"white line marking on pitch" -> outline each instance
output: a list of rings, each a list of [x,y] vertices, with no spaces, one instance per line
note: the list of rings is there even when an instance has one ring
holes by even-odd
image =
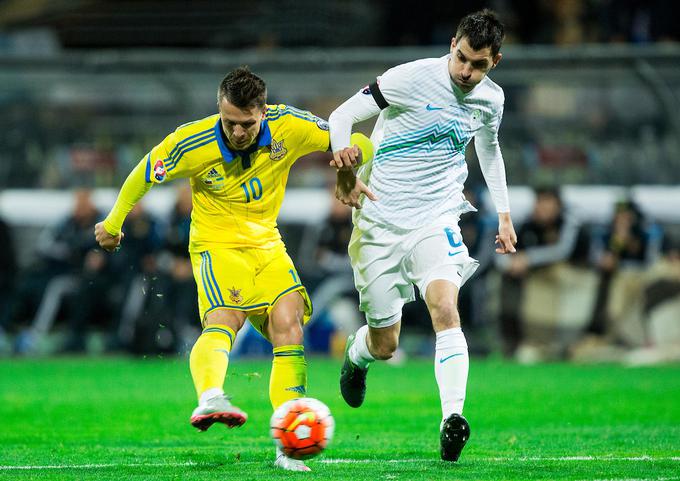
[[[655,457],[647,456],[625,457],[595,456],[573,456],[571,457],[520,457],[516,458],[508,457],[480,458],[468,457],[469,461],[498,462],[531,462],[554,461],[646,461],[680,461],[680,457]],[[321,463],[332,464],[351,464],[353,463],[362,464],[378,462],[397,463],[426,462],[436,460],[431,458],[413,458],[411,459],[388,460],[366,459],[324,459],[320,460]]]
[[[262,464],[262,461],[242,461],[225,460],[214,463],[178,462],[158,463],[98,463],[63,465],[0,465],[0,471],[24,470],[96,469],[105,468],[138,467],[180,467],[203,466]],[[505,457],[479,458],[469,457],[469,461],[494,462],[527,462],[560,461],[576,462],[581,461],[609,461],[618,462],[622,461],[639,462],[671,461],[676,462],[680,461],[680,457],[655,457],[647,456],[625,457],[595,456],[574,456],[570,457],[521,457],[517,458]],[[378,459],[322,459],[317,462],[325,464],[357,464],[388,463],[395,464],[419,462],[428,462],[439,461],[435,458],[412,458],[406,459],[382,460]],[[609,481],[639,481],[637,480],[605,480]],[[663,478],[664,480],[679,479],[679,478]]]

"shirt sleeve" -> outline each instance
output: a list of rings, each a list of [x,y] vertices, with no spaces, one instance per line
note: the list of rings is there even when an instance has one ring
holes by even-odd
[[[502,118],[503,110],[502,105],[496,114],[486,123],[482,127],[475,135],[475,148],[481,169],[496,209],[500,213],[510,211],[504,162],[498,140],[498,131]]]
[[[329,117],[330,135],[330,139],[333,153],[341,150],[351,145],[351,136],[352,128],[354,124],[373,117],[377,115],[381,110],[371,94],[368,85],[365,88],[358,92],[338,107]]]
[[[353,124],[369,119],[379,114],[381,110],[393,106],[405,106],[406,101],[410,98],[412,86],[410,71],[412,67],[408,64],[403,64],[388,70],[373,83],[366,86],[338,107],[329,117],[332,151],[336,152],[351,145],[350,138]]]
[[[125,218],[136,204],[151,188],[155,184],[174,178],[186,176],[185,168],[178,168],[180,164],[172,154],[176,146],[176,134],[172,133],[146,155],[130,173],[123,184],[113,207],[104,221],[104,229],[113,236],[120,234]]]
[[[299,118],[294,118],[293,130],[299,134],[299,153],[296,158],[301,157],[310,153],[319,151],[323,152],[327,152],[330,147],[329,125],[326,121],[307,112],[308,118],[303,119]]]

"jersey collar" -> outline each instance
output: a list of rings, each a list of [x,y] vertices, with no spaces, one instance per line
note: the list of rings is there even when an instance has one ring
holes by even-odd
[[[239,156],[243,158],[245,153],[248,155],[258,149],[258,148],[271,145],[272,139],[271,132],[266,119],[262,121],[259,133],[256,142],[245,151],[239,151],[230,149],[227,145],[226,137],[221,125],[221,119],[218,118],[214,128],[218,145],[223,158],[227,163],[231,162],[235,157]]]

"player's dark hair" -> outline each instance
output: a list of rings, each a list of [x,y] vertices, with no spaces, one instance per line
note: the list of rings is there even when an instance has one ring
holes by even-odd
[[[462,37],[466,37],[471,48],[475,50],[479,50],[490,47],[492,56],[497,55],[500,49],[505,36],[504,27],[495,12],[489,9],[485,9],[480,11],[469,14],[462,19],[459,24],[456,33],[456,42],[460,41]]]
[[[251,72],[247,66],[242,66],[233,70],[225,76],[220,85],[218,91],[217,99],[219,104],[224,97],[228,102],[241,109],[247,109],[257,107],[261,109],[265,109],[266,97],[266,86],[264,81],[259,77]]]

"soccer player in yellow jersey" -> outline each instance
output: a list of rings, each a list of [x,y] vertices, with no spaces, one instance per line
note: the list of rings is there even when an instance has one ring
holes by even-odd
[[[329,151],[328,123],[308,112],[283,105],[266,105],[265,82],[243,66],[229,73],[221,82],[218,92],[219,113],[181,126],[150,151],[131,172],[122,187],[115,205],[105,220],[95,225],[95,236],[101,247],[107,250],[118,249],[123,238],[122,224],[129,211],[153,185],[178,178],[191,178],[193,208],[189,249],[198,290],[200,318],[204,327],[190,354],[190,369],[198,397],[198,405],[190,419],[192,425],[203,432],[216,422],[232,427],[246,423],[247,413],[231,404],[223,389],[231,348],[236,335],[247,319],[274,347],[269,392],[273,408],[292,398],[305,396],[307,383],[302,328],[311,315],[311,301],[284,246],[276,224],[290,168],[298,157],[316,151]],[[288,458],[277,450],[276,465],[286,470],[309,471],[303,462]],[[356,140],[368,146],[361,151],[370,149],[370,142],[364,137]]]

